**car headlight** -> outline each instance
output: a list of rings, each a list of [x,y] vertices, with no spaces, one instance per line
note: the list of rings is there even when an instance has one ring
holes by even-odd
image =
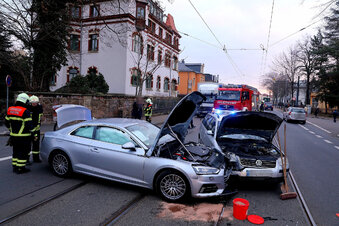
[[[220,169],[212,167],[205,166],[193,165],[192,166],[194,170],[197,175],[203,175],[218,174],[220,171]]]

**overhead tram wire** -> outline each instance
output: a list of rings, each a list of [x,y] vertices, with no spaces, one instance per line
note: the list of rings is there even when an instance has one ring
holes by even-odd
[[[231,64],[234,70],[239,74],[243,76],[245,76],[244,75],[239,68],[235,63],[229,54],[228,54],[226,46],[222,44],[216,36],[215,34],[207,23],[197,9],[191,1],[192,0],[188,0],[191,5],[199,16],[204,23],[212,34],[216,40],[218,42],[225,53]]]
[[[263,74],[265,72],[266,68],[267,58],[269,45],[271,30],[273,17],[274,9],[274,4],[275,0],[272,0],[272,4],[270,20],[268,32],[267,42],[265,51],[262,53],[265,54],[264,60],[264,64],[262,65],[261,66],[262,70],[261,68],[261,73],[259,74]]]
[[[207,41],[201,39],[184,32],[179,31],[177,31],[181,34],[204,43],[213,47],[223,50],[223,48],[222,48],[218,45],[216,45]],[[262,50],[262,48],[228,48],[227,51],[257,51]]]
[[[290,34],[283,38],[271,44],[270,47],[271,47],[283,41],[296,34],[304,30],[317,23],[323,20],[325,18],[322,18],[306,26],[291,34]]]

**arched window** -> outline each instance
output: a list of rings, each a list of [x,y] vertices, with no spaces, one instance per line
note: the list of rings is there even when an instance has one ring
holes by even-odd
[[[156,86],[157,90],[160,90],[161,86],[161,80],[160,76],[157,76],[157,81]]]
[[[136,86],[138,86],[140,84],[141,80],[141,74],[140,70],[134,69],[133,68],[131,79],[131,85]]]
[[[71,79],[78,75],[79,75],[79,69],[77,67],[71,66],[73,67],[69,67],[67,71],[67,82],[71,81]]]
[[[169,91],[170,86],[169,82],[169,78],[166,77],[164,80],[164,91]]]
[[[177,83],[176,79],[172,79],[171,84],[171,89],[172,91],[176,91],[177,89]]]
[[[173,70],[177,70],[178,68],[178,58],[175,56],[173,56]]]
[[[141,54],[142,52],[142,39],[140,35],[139,34],[135,34],[133,38],[132,49],[135,52]]]
[[[97,67],[93,66],[92,66],[88,68],[87,73],[88,74],[95,73],[93,74],[98,74],[98,70]]]
[[[146,78],[146,89],[152,89],[153,87],[153,75],[152,74],[148,74]]]

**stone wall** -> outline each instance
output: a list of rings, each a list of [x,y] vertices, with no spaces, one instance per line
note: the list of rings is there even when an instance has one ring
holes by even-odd
[[[53,114],[54,112],[52,106],[62,104],[73,104],[82,105],[88,108],[92,111],[92,116],[96,118],[125,117],[124,118],[131,117],[132,106],[136,98],[132,96],[114,95],[100,95],[96,96],[92,95],[66,94],[46,93],[26,93],[30,95],[34,95],[39,96],[40,102],[43,106],[44,112],[43,122],[53,122]],[[153,107],[153,115],[162,114],[168,114],[171,110],[180,99],[181,98],[169,97],[152,97]]]

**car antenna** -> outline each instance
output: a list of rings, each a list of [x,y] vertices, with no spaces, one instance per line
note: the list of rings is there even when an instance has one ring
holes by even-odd
[[[167,122],[167,125],[169,128],[172,134],[179,142],[187,152],[192,158],[194,162],[196,162],[195,158],[193,156],[190,152],[185,146],[174,132],[169,124]]]

